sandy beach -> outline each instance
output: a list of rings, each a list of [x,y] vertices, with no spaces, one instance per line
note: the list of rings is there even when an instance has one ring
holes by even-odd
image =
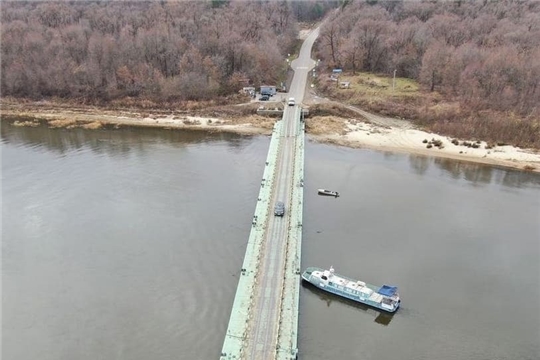
[[[459,146],[452,143],[453,139],[417,129],[409,121],[377,116],[353,107],[347,107],[358,113],[358,118],[350,119],[331,117],[315,117],[307,119],[307,132],[308,138],[318,142],[331,143],[343,146],[441,157],[537,172],[540,172],[540,152],[532,149],[522,149],[511,146],[497,146],[486,150],[486,142],[469,139],[459,139]],[[218,132],[230,132],[244,134],[270,134],[276,118],[265,117],[257,115],[239,118],[219,118],[178,115],[147,115],[142,117],[140,113],[111,111],[96,109],[76,109],[72,110],[34,107],[25,106],[24,111],[16,106],[3,104],[1,113],[2,117],[16,116],[22,119],[11,123],[16,126],[35,126],[37,119],[46,120],[51,127],[83,127],[89,129],[100,129],[105,123],[120,126],[137,126],[158,127],[168,129],[185,129]],[[441,146],[426,147],[434,140],[440,140]],[[463,143],[475,144],[476,149]],[[324,127],[331,121],[332,126]]]
[[[344,135],[338,134],[314,135],[313,138],[322,142],[329,142],[344,146],[405,153],[410,153],[429,156],[442,157],[465,161],[487,164],[540,172],[540,154],[532,150],[526,150],[510,146],[497,146],[486,150],[487,142],[468,141],[469,144],[476,144],[477,148],[462,145],[462,140],[458,145],[452,144],[453,139],[419,130],[394,127],[380,126],[364,122],[354,124],[344,121],[348,132]],[[440,147],[435,146],[427,147],[432,140],[439,140],[444,144]]]

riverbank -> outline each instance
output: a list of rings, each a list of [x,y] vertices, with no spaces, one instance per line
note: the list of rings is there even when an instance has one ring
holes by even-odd
[[[453,139],[417,129],[408,121],[378,116],[353,107],[346,107],[358,115],[356,118],[331,116],[314,116],[306,119],[306,131],[311,140],[344,146],[448,158],[536,172],[540,172],[540,152],[532,149],[522,149],[507,145],[493,146],[483,141],[468,139]],[[210,117],[196,114],[177,113],[162,111],[146,112],[111,110],[89,107],[59,108],[47,103],[20,104],[12,103],[2,103],[1,115],[3,120],[8,119],[13,126],[35,126],[44,121],[48,126],[54,127],[98,129],[105,125],[158,127],[168,129],[182,129],[264,135],[270,134],[276,118],[263,117],[255,114],[218,117]]]
[[[533,150],[526,150],[506,145],[489,148],[488,143],[481,141],[461,141],[416,129],[407,129],[389,126],[380,126],[365,122],[351,122],[344,119],[345,129],[342,133],[311,135],[314,140],[343,146],[412,154],[448,158],[456,160],[472,162],[536,172],[540,172],[540,154]],[[437,146],[434,144],[442,144]]]

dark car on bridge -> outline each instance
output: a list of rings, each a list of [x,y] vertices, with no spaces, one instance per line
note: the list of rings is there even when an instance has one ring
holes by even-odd
[[[283,216],[285,211],[285,206],[283,202],[279,201],[278,201],[275,206],[274,212],[275,216]]]

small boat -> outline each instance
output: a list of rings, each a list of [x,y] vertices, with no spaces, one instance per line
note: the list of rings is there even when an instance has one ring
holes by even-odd
[[[362,281],[358,281],[335,273],[333,267],[328,270],[312,267],[308,267],[302,274],[302,279],[323,290],[373,307],[388,312],[393,313],[397,311],[400,306],[401,301],[396,286],[384,285],[380,287],[366,283]]]
[[[337,191],[333,191],[324,189],[318,189],[318,193],[319,195],[323,195],[339,197],[339,193]]]

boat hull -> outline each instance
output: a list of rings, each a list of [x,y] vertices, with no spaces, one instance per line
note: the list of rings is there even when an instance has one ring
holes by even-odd
[[[339,195],[339,193],[335,191],[326,190],[322,189],[318,189],[318,194],[320,195],[329,196],[338,197]]]
[[[310,275],[314,271],[324,271],[323,269],[315,268],[307,268],[302,274],[302,279],[307,282],[320,289],[338,296],[352,300],[359,303],[364,304],[383,311],[390,313],[395,313],[399,308],[400,304],[399,301],[395,308],[389,308],[384,306],[379,303],[372,301],[368,299],[363,299],[356,295],[343,291],[339,289],[335,286],[330,283],[326,283],[318,278]],[[373,289],[377,289],[377,287],[372,285],[366,285]]]

